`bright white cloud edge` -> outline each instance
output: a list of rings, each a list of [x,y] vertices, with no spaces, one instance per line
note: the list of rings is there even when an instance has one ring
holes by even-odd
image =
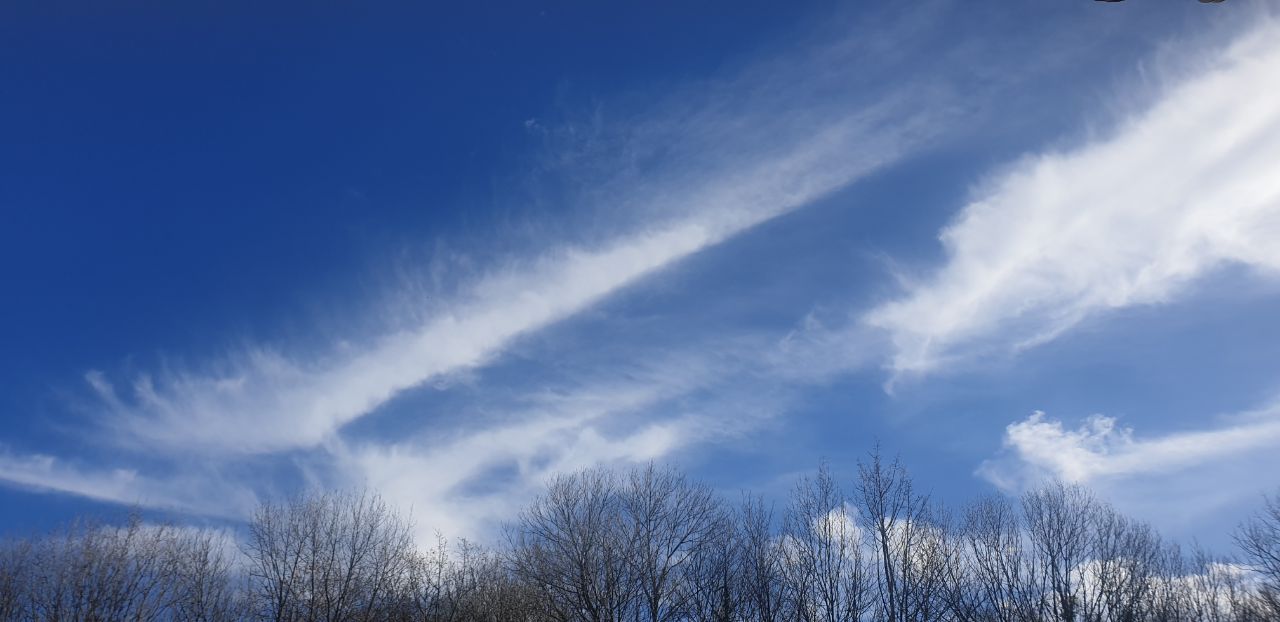
[[[1163,303],[1185,294],[1196,281],[1229,264],[1245,265],[1271,275],[1280,269],[1280,184],[1280,94],[1275,77],[1280,74],[1280,21],[1266,17],[1220,52],[1208,68],[1171,85],[1154,105],[1121,124],[1110,136],[1067,151],[1029,155],[983,185],[940,237],[947,256],[945,264],[927,279],[907,279],[906,294],[869,311],[863,320],[887,333],[894,343],[889,368],[895,375],[932,373],[983,355],[1005,355],[1053,339],[1087,319],[1126,306]]]

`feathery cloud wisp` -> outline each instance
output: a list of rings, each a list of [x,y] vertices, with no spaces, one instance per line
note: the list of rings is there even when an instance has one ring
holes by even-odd
[[[37,490],[64,493],[117,504],[166,509],[201,515],[239,518],[244,516],[257,504],[257,499],[250,489],[236,485],[229,485],[206,474],[195,478],[180,474],[161,479],[150,478],[130,469],[86,469],[48,455],[17,455],[0,450],[0,479],[12,484]]]
[[[556,245],[512,268],[494,270],[417,325],[343,348],[331,348],[319,359],[293,356],[263,345],[215,366],[217,373],[177,371],[138,377],[125,391],[94,371],[88,378],[108,414],[101,422],[123,442],[175,453],[261,453],[315,446],[333,438],[341,427],[374,411],[394,397],[434,379],[481,366],[497,357],[517,338],[567,318],[652,273],[759,224],[807,204],[900,157],[944,129],[936,117],[955,114],[955,108],[928,104],[944,90],[924,77],[882,87],[871,96],[858,82],[830,68],[857,58],[884,33],[863,41],[853,34],[800,55],[814,67],[774,61],[748,70],[740,78],[712,88],[696,105],[668,105],[657,119],[636,120],[635,140],[674,139],[675,162],[640,181],[603,181],[599,184],[651,219],[593,244]],[[813,107],[797,106],[796,101],[814,100]],[[637,148],[624,142],[621,152]]]

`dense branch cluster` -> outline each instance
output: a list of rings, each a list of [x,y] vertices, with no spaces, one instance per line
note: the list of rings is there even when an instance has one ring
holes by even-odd
[[[81,523],[37,539],[7,541],[0,549],[0,620],[103,621],[192,620],[511,622],[979,622],[1034,622],[1251,621],[1280,620],[1280,498],[1272,498],[1235,533],[1240,559],[1182,550],[1148,525],[1125,516],[1081,486],[1054,483],[1015,498],[995,495],[980,498],[951,513],[918,489],[902,466],[873,453],[845,485],[826,466],[798,482],[787,505],[778,510],[753,495],[729,502],[677,471],[652,466],[624,473],[595,469],[559,477],[510,524],[501,545],[489,550],[464,541],[421,551],[411,537],[411,525],[374,494],[327,494],[265,504],[257,510],[236,545],[216,533],[146,524],[135,518],[121,526]]]

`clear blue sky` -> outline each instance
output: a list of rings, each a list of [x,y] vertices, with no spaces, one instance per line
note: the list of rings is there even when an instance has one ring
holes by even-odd
[[[781,499],[795,477],[825,458],[845,477],[876,442],[902,457],[920,483],[949,504],[997,488],[1013,493],[1053,476],[1081,482],[1172,535],[1214,543],[1280,479],[1280,174],[1280,23],[1268,2],[1040,2],[984,4],[938,0],[894,8],[825,3],[511,4],[461,10],[383,2],[320,9],[305,3],[6,4],[0,14],[0,484],[0,532],[26,532],[83,513],[118,513],[130,507],[190,524],[235,524],[257,500],[318,488],[371,486],[413,513],[423,532],[485,537],[553,473],[590,466],[674,462],[731,495],[748,488]]]

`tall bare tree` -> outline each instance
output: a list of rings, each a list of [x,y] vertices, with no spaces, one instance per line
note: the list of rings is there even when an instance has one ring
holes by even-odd
[[[91,521],[79,521],[53,534],[32,540],[12,541],[0,545],[0,620],[171,620],[219,621],[242,619],[244,612],[239,606],[242,600],[218,535],[197,530],[145,523],[135,513],[123,525],[113,526]]]
[[[1091,493],[1079,486],[1055,482],[1044,487],[1022,495],[1022,505],[1028,538],[1033,548],[1036,575],[1041,581],[1040,588],[1047,602],[1048,619],[1064,622],[1075,622],[1080,612],[1083,585],[1078,571],[1089,558],[1091,547],[1091,530],[1096,502]]]
[[[1007,497],[1000,495],[987,495],[971,503],[965,511],[956,541],[959,548],[950,567],[947,593],[956,617],[963,622],[991,621],[998,622],[1035,622],[1044,618],[1043,601],[1037,589],[1038,582],[1029,558],[1017,510]]]
[[[759,497],[746,496],[737,513],[737,532],[741,549],[739,558],[741,599],[740,619],[749,622],[780,622],[786,613],[787,567],[784,562],[783,549],[784,545],[774,536],[773,513]]]
[[[409,524],[395,514],[380,497],[366,493],[334,493],[294,499],[283,504],[264,503],[253,516],[245,549],[258,616],[279,622],[300,620],[333,622],[371,619],[395,597],[395,588],[409,565],[413,546]]]
[[[1079,615],[1086,622],[1130,622],[1149,618],[1157,609],[1153,599],[1157,594],[1155,588],[1162,579],[1160,566],[1164,561],[1164,545],[1150,526],[1124,516],[1107,504],[1094,503],[1091,514],[1092,530],[1090,541],[1089,560],[1081,572],[1082,588]]]
[[[175,583],[171,603],[172,618],[193,622],[227,622],[244,619],[249,613],[245,596],[235,570],[227,535],[218,533],[190,532],[179,534],[176,540],[172,581]]]
[[[875,555],[876,592],[878,596],[878,615],[888,622],[912,622],[942,619],[947,613],[945,585],[948,551],[945,531],[928,496],[916,492],[911,478],[898,459],[886,464],[877,446],[866,462],[860,462],[857,489],[861,522]]]
[[[857,524],[857,512],[849,502],[826,463],[821,463],[815,477],[801,479],[794,491],[783,524],[785,574],[792,617],[807,622],[839,622],[860,620],[871,608],[869,570],[863,551],[862,531]]]
[[[1280,619],[1280,491],[1274,496],[1264,496],[1262,509],[1240,526],[1234,536],[1236,543],[1244,554],[1246,559],[1260,576],[1261,582],[1258,593],[1261,608],[1275,619]]]
[[[511,534],[511,566],[514,574],[539,595],[550,618],[564,622],[623,622],[630,619],[641,593],[631,574],[634,551],[631,530],[624,519],[621,496],[616,478],[612,473],[599,469],[555,477],[545,493],[523,511]]]
[[[722,519],[721,506],[709,488],[671,469],[660,469],[651,464],[646,467],[631,471],[622,492],[622,506],[630,527],[631,569],[629,574],[638,588],[641,609],[639,619],[649,622],[668,622],[678,619],[686,613],[693,590],[683,589],[679,584],[685,577],[686,568],[692,560],[709,561],[711,555],[708,549],[728,527]]]
[[[706,487],[673,470],[650,466],[621,474],[596,469],[556,478],[510,527],[506,548],[491,550],[463,540],[420,552],[410,538],[410,525],[377,496],[365,493],[332,493],[261,505],[236,553],[218,532],[145,523],[136,516],[118,526],[84,521],[36,539],[0,541],[0,621],[54,621],[135,622],[181,620],[216,622],[239,620],[390,622],[928,622],[1270,622],[1280,617],[1280,498],[1265,497],[1264,507],[1234,534],[1245,556],[1240,562],[1196,549],[1190,557],[1143,522],[1129,518],[1079,485],[1052,483],[1015,499],[991,495],[969,504],[957,522],[918,491],[898,460],[887,464],[876,451],[860,466],[851,498],[825,464],[798,484],[779,523],[761,499],[748,496],[735,512]]]
[[[679,565],[677,588],[681,593],[674,601],[682,604],[683,613],[675,618],[692,622],[735,622],[747,615],[744,594],[744,563],[746,548],[739,526],[730,514],[721,510],[702,545],[691,549],[686,560]]]

